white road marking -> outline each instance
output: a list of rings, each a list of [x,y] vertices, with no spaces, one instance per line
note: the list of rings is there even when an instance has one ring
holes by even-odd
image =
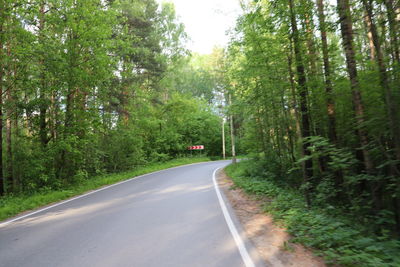
[[[241,237],[240,236],[235,226],[229,213],[225,203],[222,197],[220,190],[216,181],[216,172],[221,168],[217,168],[213,173],[213,178],[214,188],[215,188],[222,211],[230,231],[232,235],[239,250],[241,256],[244,262],[246,267],[255,267],[255,265],[248,252]]]
[[[199,162],[197,163],[187,164],[185,165],[174,167],[141,175],[140,176],[136,176],[127,180],[126,180],[107,186],[101,188],[84,194],[55,204],[35,211],[21,216],[19,216],[10,220],[0,223],[0,228],[1,228],[11,223],[25,218],[36,214],[47,210],[67,203],[76,200],[90,195],[110,188],[122,184],[129,182],[135,179],[147,176],[153,174],[161,172],[167,170],[183,167],[193,165],[200,164],[206,162]]]

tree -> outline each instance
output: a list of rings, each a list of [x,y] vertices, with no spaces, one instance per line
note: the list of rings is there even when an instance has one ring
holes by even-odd
[[[184,154],[188,137],[206,143],[211,154],[215,154],[216,133],[220,130],[213,111],[205,108],[203,104],[191,107],[183,106],[189,110],[187,114],[181,114],[170,108],[179,98],[184,103],[190,103],[189,96],[181,94],[177,85],[178,73],[183,71],[188,53],[183,47],[185,36],[183,25],[178,21],[172,4],[163,4],[160,9],[155,0],[87,1],[68,0],[64,1],[42,0],[38,1],[1,1],[0,6],[0,68],[0,151],[5,150],[0,155],[0,194],[57,189],[104,172],[116,172],[134,168],[139,165]],[[201,119],[205,121],[195,133],[183,132],[183,120],[196,121]],[[194,69],[189,69],[188,77],[198,75]],[[166,132],[159,132],[160,127],[165,127]],[[206,71],[204,75],[211,75]]]
[[[297,27],[296,16],[294,9],[294,5],[293,0],[289,0],[290,20],[295,58],[298,83],[298,88],[300,105],[301,117],[301,135],[303,139],[307,138],[311,135],[310,130],[310,120],[309,115],[307,97],[308,99],[308,92],[306,76],[301,52],[299,36],[299,32]],[[313,175],[312,170],[312,163],[311,159],[307,159],[304,164],[304,183],[306,184],[310,183],[310,180]],[[309,143],[303,141],[302,148],[302,152],[304,156],[310,156]],[[305,191],[307,204],[309,205],[311,204],[310,193],[308,187]]]
[[[239,18],[235,29],[236,33],[227,52],[226,76],[229,84],[234,84],[232,92],[234,111],[242,121],[239,127],[239,143],[263,165],[262,170],[250,170],[258,176],[266,176],[278,183],[306,190],[305,203],[323,207],[330,205],[342,208],[353,215],[371,218],[367,220],[374,232],[399,232],[400,226],[397,147],[398,107],[399,100],[395,89],[400,80],[396,66],[396,39],[399,35],[392,30],[397,27],[398,22],[393,20],[393,14],[387,7],[393,5],[392,11],[396,9],[394,1],[362,1],[337,0],[336,13],[326,1],[316,0],[316,5],[309,1],[265,1],[243,3],[244,14]],[[372,218],[380,218],[387,211],[392,223],[379,223]],[[371,45],[375,52],[374,62],[369,55]],[[308,166],[302,170],[301,164]],[[363,23],[365,17],[369,23]]]

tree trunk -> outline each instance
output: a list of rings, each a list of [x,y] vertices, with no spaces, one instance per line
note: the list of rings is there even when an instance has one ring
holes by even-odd
[[[293,62],[293,57],[292,40],[288,40],[290,41],[290,51],[287,56],[288,62],[288,69],[292,99],[290,104],[292,108],[291,112],[295,122],[296,126],[296,132],[295,130],[297,140],[296,141],[301,138],[300,120],[300,116],[298,111],[297,102],[296,91],[296,87],[294,75],[292,68]]]
[[[222,118],[222,153],[224,161],[226,159],[226,155],[225,140],[225,118]]]
[[[393,52],[394,61],[398,64],[400,64],[400,59],[399,40],[398,33],[399,33],[398,29],[398,25],[396,19],[396,12],[395,7],[393,4],[393,0],[385,0],[384,3],[386,7],[387,11],[388,20],[389,26],[389,31],[390,35],[391,45]]]
[[[3,43],[4,37],[3,39],[4,34],[3,29],[3,25],[1,22],[0,27],[0,195],[4,195],[5,191],[4,185],[5,181],[3,174],[3,150],[2,152],[3,144],[3,92],[3,78],[4,74],[3,69],[3,62],[4,58],[3,51]],[[3,13],[0,9],[0,16],[1,18]]]
[[[47,107],[45,94],[46,88],[46,78],[44,62],[44,51],[40,51],[40,58],[39,62],[41,74],[40,72],[40,84],[41,86],[39,94],[40,101],[39,116],[39,135],[41,144],[44,148],[48,143],[47,128],[46,117]],[[43,44],[44,42],[43,38],[43,34],[45,19],[45,5],[44,1],[42,1],[39,12],[39,42]]]
[[[372,4],[371,0],[362,0],[363,4],[366,11],[366,15],[367,19],[370,23],[370,29],[374,46],[375,46],[376,51],[380,82],[381,86],[384,90],[387,114],[388,114],[391,137],[393,143],[389,146],[394,147],[396,160],[399,161],[400,159],[400,130],[398,121],[397,116],[397,105],[393,101],[393,94],[392,89],[390,86],[389,78],[381,46],[380,39],[377,28],[374,21],[374,15],[372,9]],[[383,194],[382,189],[382,185],[377,184],[373,186],[376,188],[377,192],[375,192],[377,204],[376,204],[376,209],[380,209],[380,204],[382,196],[379,195]],[[399,211],[395,209],[395,217],[398,233],[400,228]],[[398,197],[394,199],[394,204],[400,202]],[[391,169],[397,169],[392,167]]]
[[[317,91],[319,87],[317,63],[318,59],[317,50],[314,37],[315,29],[315,25],[313,19],[313,14],[312,10],[306,5],[302,8],[304,8],[305,16],[305,21],[304,21],[306,33],[306,41],[308,57],[307,61],[310,67],[308,71],[308,79],[307,83],[310,90],[314,90]],[[310,135],[322,136],[323,132],[324,126],[320,120],[314,120],[310,115],[310,123],[311,131]],[[315,97],[311,97],[308,102],[308,110],[311,110],[311,106],[317,106],[316,100],[318,101]],[[323,165],[324,160],[319,159],[319,163]],[[327,168],[324,166],[319,166],[323,169]],[[312,2],[312,8],[315,8],[314,4]]]
[[[6,146],[7,164],[6,179],[9,183],[9,190],[11,187],[13,192],[15,188],[14,189],[13,170],[12,151],[12,123],[10,111],[9,109],[7,113],[6,126]]]
[[[289,0],[290,15],[291,23],[292,35],[295,55],[296,65],[296,69],[298,77],[298,88],[300,105],[301,117],[301,133],[303,140],[302,148],[302,152],[304,156],[310,156],[311,154],[308,148],[310,143],[304,141],[304,138],[310,137],[310,120],[308,108],[308,91],[304,65],[301,53],[299,34],[296,21],[294,9],[294,5],[293,0]],[[311,198],[310,196],[311,190],[309,186],[310,181],[313,175],[312,165],[312,161],[313,160],[309,159],[304,162],[303,178],[306,185],[305,196],[308,207],[311,205]]]
[[[8,182],[6,176],[4,175],[3,154],[3,120],[4,122],[3,113],[3,93],[4,93],[3,89],[5,85],[4,79],[5,73],[5,66],[6,66],[4,49],[5,43],[5,33],[6,29],[5,28],[6,14],[5,10],[6,8],[5,3],[0,5],[0,195],[2,195],[7,191],[6,185]]]
[[[50,112],[49,110],[50,115],[49,124],[51,139],[54,141],[52,142],[56,142],[57,136],[57,131],[58,127],[57,122],[57,114],[58,106],[56,102],[57,101],[59,101],[56,98],[56,92],[53,92],[51,95],[51,100],[50,98],[51,103]]]
[[[366,27],[367,31],[367,35],[370,49],[370,55],[371,61],[375,61],[376,57],[376,51],[374,43],[373,38],[372,32],[371,25],[372,24],[370,16],[369,17],[367,13],[364,17]]]
[[[323,0],[317,0],[318,14],[319,22],[320,26],[322,47],[323,55],[324,73],[325,79],[325,90],[327,98],[328,127],[328,137],[332,143],[337,144],[336,121],[336,110],[334,101],[333,96],[333,87],[331,77],[331,73],[329,56],[327,38],[326,26],[324,10],[324,5]]]
[[[128,111],[129,95],[129,88],[130,72],[131,74],[133,70],[129,65],[129,59],[124,58],[123,67],[123,69],[121,73],[122,77],[121,78],[121,103],[119,106],[119,116],[124,126],[127,126],[129,122],[130,112]]]
[[[265,132],[264,119],[263,120],[264,115],[263,112],[264,108],[259,105],[258,105],[256,109],[256,112],[257,116],[255,116],[255,119],[259,135],[259,138],[261,139],[262,149],[262,153],[263,151],[265,156],[266,155],[267,149],[267,147],[265,135],[264,130]],[[257,79],[255,90],[256,95],[257,99],[262,99],[262,96],[260,92],[259,92],[261,85],[259,79]]]
[[[236,162],[236,158],[235,141],[234,129],[233,120],[233,116],[231,113],[230,118],[230,124],[231,132],[230,130],[231,136],[231,145],[232,159],[232,163],[235,164]],[[232,105],[231,94],[229,94],[229,103],[230,107]]]
[[[369,173],[373,173],[373,163],[371,159],[370,154],[367,148],[369,142],[367,134],[364,128],[365,118],[364,106],[362,102],[361,92],[360,92],[357,69],[357,66],[355,58],[355,52],[353,42],[353,36],[352,21],[349,0],[337,0],[338,12],[340,20],[342,40],[343,47],[345,51],[346,62],[351,86],[353,106],[356,118],[357,126],[357,134],[361,144],[362,148],[361,148],[365,170]]]
[[[333,144],[337,145],[338,141],[337,139],[336,122],[336,112],[335,103],[333,97],[333,87],[331,77],[331,73],[329,55],[328,45],[327,38],[326,25],[324,9],[324,4],[323,0],[317,0],[318,16],[320,26],[321,38],[323,57],[324,71],[325,81],[326,103],[327,108],[328,120],[328,135],[329,139]],[[338,188],[343,184],[343,175],[341,171],[337,171],[334,173],[335,179],[335,187]]]
[[[8,61],[7,80],[7,86],[6,91],[7,101],[6,134],[6,178],[8,184],[7,191],[14,191],[13,169],[12,150],[12,119],[13,115],[12,102],[13,104],[12,95],[12,81],[11,83],[12,77],[12,65]],[[7,55],[8,59],[11,59],[11,45],[8,41],[7,46]]]
[[[393,95],[389,80],[386,66],[384,61],[383,52],[381,48],[380,40],[377,29],[373,19],[372,4],[371,0],[363,0],[363,4],[366,11],[368,20],[370,23],[370,28],[372,36],[374,46],[376,50],[377,60],[379,71],[380,83],[384,91],[387,113],[388,114],[390,130],[396,156],[396,160],[400,161],[400,129],[397,117],[397,105],[393,101]]]
[[[281,106],[283,111],[284,121],[284,125],[283,136],[287,135],[287,144],[286,146],[287,150],[285,154],[290,156],[289,157],[290,160],[293,164],[296,160],[295,159],[295,149],[293,137],[293,132],[291,123],[290,119],[291,113],[290,115],[291,108],[290,110],[290,105],[291,104],[287,105],[288,104],[285,100],[284,96],[282,95],[280,101],[281,99]],[[286,107],[289,106],[289,108]]]
[[[317,59],[317,52],[315,44],[313,39],[314,37],[314,26],[312,22],[312,12],[306,11],[306,17],[305,21],[307,41],[307,47],[309,59],[310,67],[310,71],[311,77],[316,77],[317,73],[317,63],[316,65]]]

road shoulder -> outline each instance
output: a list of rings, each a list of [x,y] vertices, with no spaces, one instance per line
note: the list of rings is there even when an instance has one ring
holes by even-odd
[[[247,236],[257,250],[258,253],[268,266],[281,267],[279,266],[320,267],[326,267],[323,259],[314,255],[311,251],[298,244],[289,243],[291,238],[284,228],[275,224],[271,216],[262,211],[263,201],[254,198],[245,193],[239,188],[235,187],[233,182],[222,170],[217,173],[218,185],[230,203],[230,205],[234,211],[236,216],[240,222]]]

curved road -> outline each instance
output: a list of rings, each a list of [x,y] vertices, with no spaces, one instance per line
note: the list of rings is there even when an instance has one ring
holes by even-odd
[[[213,184],[213,174],[216,169],[228,165],[228,161],[215,162],[187,165],[141,176],[106,188],[57,205],[11,222],[0,223],[0,266],[36,267],[53,266],[133,266],[137,267],[168,266],[199,266],[203,267],[220,266],[234,267],[239,266],[261,266],[251,245],[245,238],[229,206],[223,214],[224,202]],[[228,226],[230,218],[225,216],[232,217],[233,225]],[[236,230],[242,238],[235,236]],[[252,258],[246,258],[247,252]],[[245,244],[241,248],[241,241]]]

